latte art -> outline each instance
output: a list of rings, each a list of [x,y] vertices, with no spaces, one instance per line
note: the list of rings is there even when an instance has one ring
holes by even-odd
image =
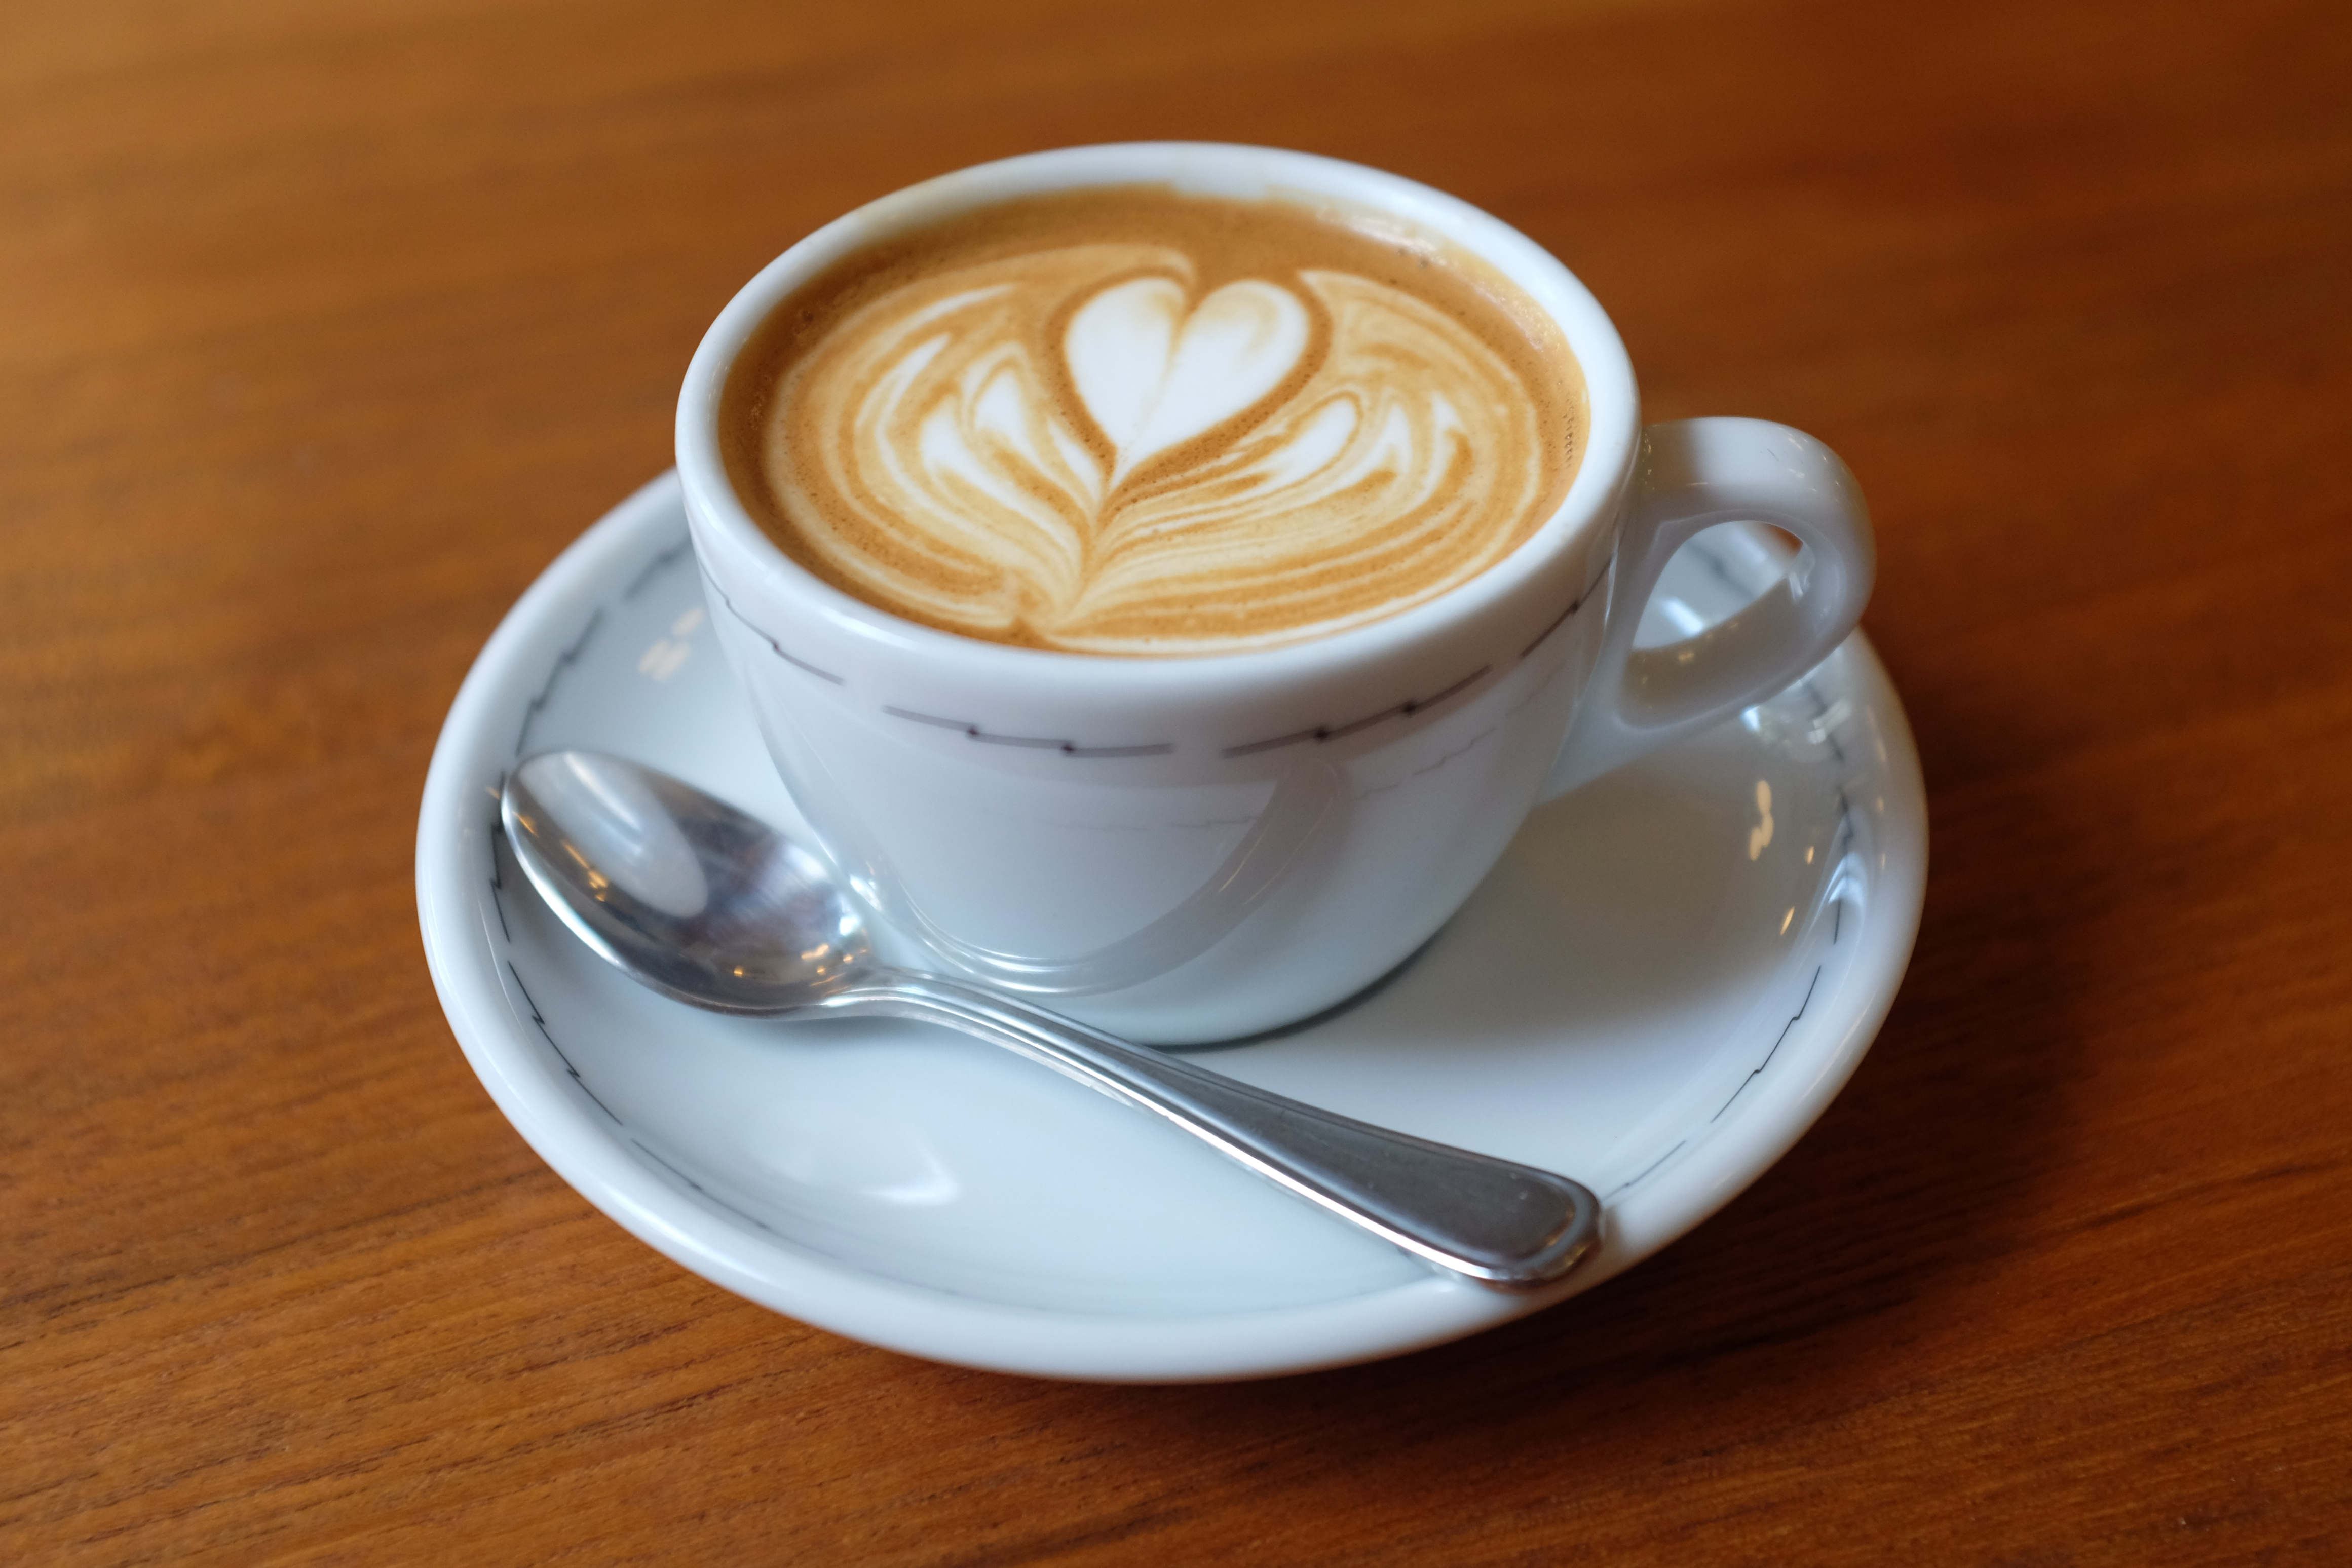
[[[1573,463],[1578,405],[1529,371],[1558,364],[1513,343],[1514,320],[1490,305],[1484,319],[1461,307],[1472,290],[1411,253],[1298,214],[1286,220],[1311,232],[1304,266],[1234,254],[1230,236],[1035,234],[1029,243],[860,273],[853,297],[809,313],[743,433],[788,553],[840,588],[904,617],[980,638],[1064,651],[1130,654],[1212,653],[1296,642],[1391,614],[1452,589],[1507,555],[1556,508]],[[1241,209],[1263,227],[1260,208],[1126,193],[1130,204]]]

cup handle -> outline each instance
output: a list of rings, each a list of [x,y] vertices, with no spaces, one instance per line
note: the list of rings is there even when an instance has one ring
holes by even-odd
[[[1874,546],[1864,499],[1850,470],[1828,446],[1792,427],[1765,421],[1719,417],[1657,423],[1645,427],[1624,511],[1601,652],[1540,800],[1550,800],[1670,742],[1704,729],[1790,685],[1832,653],[1854,629],[1874,577]],[[1805,548],[1786,576],[1743,610],[1692,638],[1664,647],[1636,650],[1633,644],[1643,611],[1675,550],[1709,527],[1736,520],[1771,524],[1797,536]]]

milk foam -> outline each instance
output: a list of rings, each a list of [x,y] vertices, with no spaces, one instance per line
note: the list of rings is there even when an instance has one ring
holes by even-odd
[[[1033,246],[876,272],[845,309],[794,343],[748,433],[790,553],[846,591],[911,619],[982,638],[1066,651],[1129,654],[1213,653],[1278,644],[1364,622],[1435,597],[1494,564],[1545,520],[1572,471],[1577,424],[1559,430],[1562,388],[1538,384],[1495,320],[1469,319],[1425,278],[1426,261],[1361,241],[1371,267],[1274,266],[1219,277],[1215,246],[1047,235]]]

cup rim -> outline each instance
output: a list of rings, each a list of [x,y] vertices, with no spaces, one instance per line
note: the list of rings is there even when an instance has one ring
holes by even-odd
[[[1096,144],[1044,151],[965,167],[878,197],[812,232],[765,266],[724,307],[698,344],[681,386],[676,426],[677,460],[694,518],[724,537],[764,584],[862,646],[924,658],[952,658],[966,674],[1093,694],[1297,681],[1353,669],[1461,630],[1507,600],[1552,561],[1609,522],[1639,447],[1639,394],[1624,344],[1596,298],[1567,267],[1528,236],[1467,202],[1398,174],[1322,155],[1233,143],[1155,141]],[[1314,201],[1385,216],[1467,250],[1501,271],[1556,322],[1583,373],[1589,406],[1588,449],[1556,512],[1499,562],[1433,599],[1362,624],[1266,648],[1145,656],[1015,647],[929,627],[866,602],[807,571],[768,536],[733,489],[718,439],[720,402],[735,358],[775,307],[803,282],[844,256],[892,235],[981,206],[1047,192],[1126,184],[1165,184],[1191,193]],[[705,559],[716,580],[720,563]]]

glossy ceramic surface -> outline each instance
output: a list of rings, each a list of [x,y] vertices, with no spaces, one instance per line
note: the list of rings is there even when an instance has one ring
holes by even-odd
[[[730,1290],[835,1332],[948,1362],[1050,1375],[1146,1381],[1260,1375],[1381,1356],[1480,1330],[1589,1288],[1674,1240],[1744,1188],[1806,1130],[1859,1061],[1895,994],[1917,925],[1927,834],[1917,763],[1895,692],[1859,636],[1782,696],[1535,812],[1472,901],[1410,965],[1365,998],[1310,1025],[1204,1056],[1223,1073],[1354,1116],[1575,1176],[1608,1206],[1603,1252],[1562,1285],[1507,1295],[1446,1278],[1225,1164],[1176,1132],[1040,1069],[928,1026],[886,1021],[798,1028],[700,1014],[640,989],[588,954],[529,891],[496,832],[498,785],[519,756],[566,745],[642,757],[789,828],[796,820],[716,646],[671,476],[617,507],[534,584],[486,648],[450,713],[428,779],[417,844],[421,921],[436,985],[467,1058],[517,1129],[581,1193],[652,1246]],[[1777,575],[1781,559],[1751,533],[1718,528],[1684,551],[1653,604],[1648,641],[1684,636],[1732,611]]]
[[[1471,896],[1552,779],[1579,783],[1779,690],[1839,645],[1867,600],[1874,554],[1860,487],[1833,452],[1802,433],[1766,422],[1714,418],[1642,426],[1632,366],[1601,307],[1558,259],[1500,221],[1438,191],[1364,166],[1276,150],[1193,142],[1059,149],[965,169],[883,198],[809,235],[761,272],[722,309],[694,354],[679,393],[676,446],[689,524],[718,635],[820,855],[870,913],[929,950],[923,967],[1028,995],[1080,1021],[1144,1043],[1199,1044],[1289,1025],[1355,995],[1417,950]],[[792,560],[747,508],[722,452],[722,392],[741,346],[803,284],[876,240],[1019,194],[1135,183],[1299,204],[1413,246],[1456,248],[1499,273],[1559,328],[1580,367],[1590,417],[1578,469],[1556,511],[1492,566],[1409,608],[1301,641],[1202,657],[1082,657],[995,644],[913,623],[840,591]],[[1801,568],[1735,623],[1656,660],[1622,660],[1659,567],[1700,528],[1732,518],[1781,525],[1809,546]],[[1047,483],[1024,459],[982,484],[1012,496]],[[961,338],[940,317],[921,330],[934,345]]]

